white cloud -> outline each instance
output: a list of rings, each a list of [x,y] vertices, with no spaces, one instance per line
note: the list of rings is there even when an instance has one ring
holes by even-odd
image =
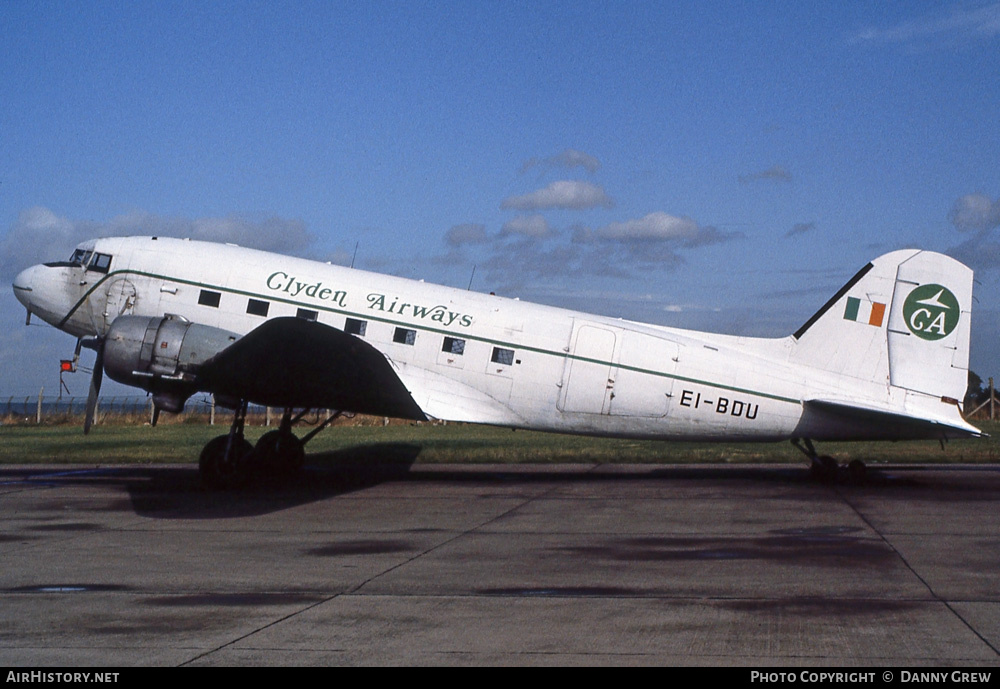
[[[851,43],[908,43],[931,40],[936,41],[959,42],[1000,36],[1000,3],[993,3],[979,8],[957,7],[946,15],[929,16],[903,22],[886,28],[867,27],[850,38]]]
[[[309,247],[315,239],[307,230],[304,222],[300,220],[271,217],[256,220],[235,216],[222,218],[208,218],[192,220],[188,224],[191,239],[234,243],[243,246],[281,253],[298,253]]]
[[[660,307],[662,311],[669,313],[675,313],[708,312],[720,312],[722,308],[714,306],[707,306],[696,304],[680,304],[672,303],[670,304],[665,304]]]
[[[600,162],[594,157],[584,152],[573,149],[566,149],[559,154],[546,158],[531,158],[522,165],[521,172],[526,172],[535,167],[540,167],[546,170],[557,167],[568,168],[581,167],[591,174],[595,173],[601,166]]]
[[[612,223],[595,231],[596,236],[606,239],[629,240],[675,240],[679,239],[688,240],[696,238],[699,232],[699,227],[695,221],[689,218],[673,216],[663,212],[655,212],[638,219]]]
[[[712,226],[701,226],[691,218],[674,216],[664,212],[655,212],[638,219],[612,223],[591,232],[578,232],[573,239],[579,243],[586,243],[587,237],[600,241],[598,251],[606,252],[610,249],[621,259],[638,268],[672,268],[684,263],[679,250],[721,243],[742,237],[741,233],[725,233]]]
[[[527,216],[518,216],[507,222],[502,226],[501,235],[522,235],[535,238],[541,238],[550,235],[552,231],[548,223],[544,217],[537,214]]]
[[[354,256],[346,250],[342,248],[338,248],[321,259],[325,262],[342,266],[351,266],[354,258]]]
[[[775,165],[767,169],[747,175],[739,175],[739,181],[744,184],[760,181],[789,182],[793,179],[791,174],[783,165]]]
[[[956,200],[949,214],[949,219],[959,231],[984,231],[1000,226],[1000,200],[994,201],[982,194],[968,194]]]
[[[947,251],[951,256],[972,268],[977,272],[991,270],[1000,269],[1000,242],[991,240],[987,234],[983,233],[970,239]]]
[[[14,224],[0,240],[0,278],[7,279],[29,265],[67,258],[77,244],[90,238],[113,236],[146,235],[185,237],[210,241],[235,243],[243,246],[282,253],[301,253],[313,243],[314,239],[302,220],[271,217],[256,220],[235,216],[220,218],[182,219],[163,218],[146,213],[138,212],[117,216],[103,223],[73,220],[59,216],[50,210],[42,207],[33,207],[22,212]]]
[[[58,216],[49,209],[42,207],[32,207],[22,212],[19,217],[18,222],[26,232],[34,232],[67,237],[71,235],[73,228],[73,223],[66,219]]]
[[[948,216],[950,221],[959,232],[968,233],[969,238],[951,249],[947,253],[978,271],[994,270],[1000,267],[1000,241],[994,239],[996,228],[1000,227],[1000,199],[994,201],[984,194],[968,194],[956,200]]]
[[[816,227],[816,223],[812,222],[806,223],[796,223],[785,235],[786,238],[806,233],[812,230]]]
[[[33,207],[22,212],[15,223],[0,241],[0,278],[6,280],[28,266],[48,261],[67,259],[77,244],[86,238],[78,225],[42,207]]]
[[[466,244],[473,244],[485,242],[488,239],[485,226],[481,224],[467,223],[453,226],[448,231],[445,238],[447,243],[451,246],[460,246]]]
[[[461,254],[452,246],[447,254],[436,259],[440,264],[455,265],[471,262],[484,269],[487,279],[505,290],[520,289],[561,276],[586,276],[619,279],[638,278],[648,271],[671,270],[683,264],[685,251],[742,237],[740,233],[724,233],[711,226],[701,226],[691,218],[674,216],[664,212],[653,212],[641,218],[612,223],[596,229],[575,225],[561,232],[552,226],[539,214],[519,216],[506,223],[500,233],[480,245],[468,255]]]
[[[613,206],[613,201],[600,186],[584,181],[561,180],[550,183],[547,187],[525,195],[509,197],[502,202],[501,208],[521,210],[561,209],[585,209],[597,207],[609,207]]]
[[[690,248],[720,243],[743,237],[739,232],[722,232],[711,226],[701,226],[691,218],[674,216],[663,212],[654,212],[641,218],[622,222],[612,223],[593,232],[592,236],[605,240],[613,240],[633,248],[640,260],[656,261],[658,255],[667,256],[663,252],[672,251],[672,247]],[[657,244],[664,248],[656,249]]]

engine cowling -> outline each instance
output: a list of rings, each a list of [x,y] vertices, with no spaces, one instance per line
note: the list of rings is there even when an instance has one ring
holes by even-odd
[[[168,315],[164,317],[120,316],[112,324],[105,338],[104,351],[104,368],[109,377],[118,382],[152,392],[155,407],[171,412],[182,412],[186,400],[198,390],[198,371],[204,363],[239,339],[239,335],[222,329],[193,323],[180,316]]]

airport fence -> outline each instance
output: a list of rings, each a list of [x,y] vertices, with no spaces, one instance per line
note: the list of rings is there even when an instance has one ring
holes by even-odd
[[[46,396],[41,392],[37,395],[0,396],[0,425],[44,425],[83,424],[86,411],[87,396]],[[95,415],[95,424],[128,425],[151,424],[153,416],[152,398],[144,396],[101,396]],[[229,426],[233,411],[216,405],[211,395],[197,395],[188,401],[183,412],[179,414],[161,413],[158,420],[160,424],[186,423]],[[251,404],[247,411],[246,424],[253,426],[276,426],[280,422],[282,410]],[[357,416],[352,415],[336,420],[339,425],[388,425],[396,422],[383,417]],[[333,414],[333,410],[320,410],[310,415],[309,419],[324,419]]]

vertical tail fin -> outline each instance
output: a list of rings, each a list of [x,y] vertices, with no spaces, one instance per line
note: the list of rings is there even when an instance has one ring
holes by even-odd
[[[948,256],[922,250],[902,250],[883,255],[867,265],[794,334],[793,359],[803,364],[867,382],[874,382],[933,397],[961,401],[967,388],[973,275],[972,270]]]

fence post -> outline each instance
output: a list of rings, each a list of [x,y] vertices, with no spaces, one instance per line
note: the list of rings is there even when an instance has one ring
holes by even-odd
[[[215,418],[215,400],[214,395],[211,395],[210,412],[210,425],[214,426]]]
[[[996,398],[993,395],[993,376],[990,376],[990,422],[995,418],[993,415],[993,408],[994,404],[993,403]]]
[[[40,390],[38,398],[36,416],[36,423],[40,426],[42,419],[42,403],[44,390],[44,386]]]

